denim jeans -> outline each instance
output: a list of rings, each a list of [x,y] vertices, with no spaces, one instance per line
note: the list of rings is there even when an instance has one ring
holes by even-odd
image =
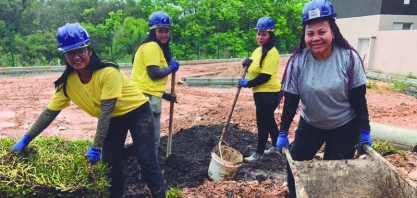
[[[258,130],[258,140],[256,153],[260,154],[264,154],[265,147],[268,140],[268,136],[270,135],[272,142],[272,146],[276,146],[278,135],[278,127],[275,121],[274,112],[278,105],[280,100],[280,96],[279,92],[258,92],[253,94],[256,108],[256,118]]]
[[[110,183],[111,184],[110,191],[111,193],[110,197],[122,197],[124,190],[124,182],[122,160],[124,146],[128,130],[130,131],[138,161],[141,167],[145,181],[152,194],[162,194],[163,198],[165,194],[165,190],[164,181],[155,151],[154,136],[154,124],[150,104],[147,102],[138,108],[122,116],[111,118],[109,129],[102,149],[102,158],[103,162],[108,164],[110,171],[109,175],[111,180]]]
[[[304,119],[300,117],[299,125],[295,133],[295,138],[290,150],[292,158],[297,161],[312,160],[323,144],[326,143],[323,160],[353,159],[355,152],[355,146],[359,143],[361,131],[360,129],[358,119],[356,118],[344,125],[334,129],[328,130],[323,130],[306,123]],[[287,179],[290,195],[290,197],[296,197],[294,178],[288,163],[287,164]]]

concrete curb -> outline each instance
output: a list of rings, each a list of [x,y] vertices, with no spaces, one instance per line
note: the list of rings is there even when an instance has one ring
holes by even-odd
[[[417,86],[417,79],[408,78],[401,76],[397,76],[388,74],[380,73],[372,71],[366,71],[366,77],[370,79],[379,80],[387,82],[391,82],[395,81],[402,82],[402,83],[409,84],[413,86]]]
[[[213,77],[202,78],[202,76],[209,76],[209,74],[204,75],[194,76],[184,78],[182,79],[186,85],[193,86],[203,86],[222,85],[233,86],[237,86],[237,80],[240,78],[211,78]],[[400,76],[394,76],[387,74],[379,73],[371,71],[366,71],[366,77],[370,79],[372,79],[384,81],[388,82],[397,81],[412,85],[413,86],[417,86],[417,79],[407,78]],[[225,83],[223,84],[220,83]]]
[[[57,65],[55,66],[40,66],[18,67],[0,67],[0,75],[3,74],[23,74],[45,72],[62,72],[66,69],[64,65]],[[217,59],[199,60],[195,60],[179,61],[180,66],[181,65],[185,65],[190,66],[196,65],[209,64],[225,62],[239,62],[243,60],[245,58],[232,58],[228,59]],[[128,69],[132,67],[132,63],[118,63],[120,67],[124,69]],[[292,55],[290,54],[282,54],[279,56],[284,57],[288,57]]]
[[[62,72],[65,70],[65,66],[41,66],[19,67],[0,67],[0,75],[5,74],[5,75],[12,74],[24,74],[46,72]],[[394,81],[399,81],[413,86],[417,86],[417,79],[408,78],[400,76],[396,76],[388,74],[381,73],[368,70],[366,73],[367,78],[389,82]],[[217,83],[227,83],[225,85],[237,85],[233,79],[228,78],[224,78],[217,81],[212,78],[203,78],[193,79],[193,76],[188,78],[184,79],[185,82],[188,81],[190,86],[218,85]],[[229,59],[221,59],[199,60],[179,61],[180,65],[185,65],[189,66],[196,65],[208,64],[226,62],[240,62],[244,58],[233,58]],[[130,63],[118,63],[122,69],[130,69],[133,65]],[[281,54],[280,57],[282,58],[286,58],[291,56],[291,54]],[[193,84],[195,81],[196,85]]]
[[[19,67],[0,67],[0,75],[3,74],[17,74],[46,72],[62,72],[65,70],[65,66],[61,65],[62,66],[41,66]],[[243,59],[241,58],[236,58],[232,59],[223,59],[201,60],[179,61],[180,66],[181,65],[185,65],[189,66],[207,64],[217,63],[228,62],[239,62]],[[128,69],[132,67],[132,63],[118,63],[121,68],[124,69]]]

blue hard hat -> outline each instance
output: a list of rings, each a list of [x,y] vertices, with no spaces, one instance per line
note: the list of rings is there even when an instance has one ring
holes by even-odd
[[[85,45],[90,39],[90,38],[87,32],[80,24],[76,23],[68,23],[63,26],[59,28],[58,29],[57,38],[58,46],[58,50],[62,51],[66,51],[73,48]]]
[[[274,31],[275,29],[275,24],[274,20],[270,17],[265,17],[267,16],[260,18],[257,23],[255,28],[253,29],[259,30],[263,30]]]
[[[337,15],[330,1],[326,0],[313,0],[305,4],[302,13],[302,22],[304,23],[308,21],[316,18],[320,18],[330,16],[336,17]]]
[[[165,13],[161,11],[159,11],[151,14],[148,25],[149,28],[152,29],[159,27],[170,27],[171,25],[170,19],[168,15],[168,14]]]

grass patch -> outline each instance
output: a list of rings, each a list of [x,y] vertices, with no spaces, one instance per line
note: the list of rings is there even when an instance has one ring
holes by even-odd
[[[401,81],[394,81],[390,84],[389,89],[396,92],[401,92],[403,90],[408,89],[406,88],[410,87],[410,85],[405,83]]]
[[[367,82],[366,87],[369,89],[379,89],[379,87],[377,83],[379,81],[372,80],[368,80],[368,84]]]
[[[406,77],[406,78],[417,79],[417,76],[413,75],[411,72],[407,74]]]
[[[166,192],[166,197],[169,198],[181,198],[182,196],[182,189],[178,187],[171,187],[167,193]]]
[[[22,153],[10,152],[15,140],[9,139],[0,139],[0,197],[108,197],[107,187],[109,186],[107,174],[109,169],[101,161],[94,165],[90,165],[84,155],[84,154],[91,144],[91,141],[84,140],[72,141],[63,139],[58,137],[50,138],[37,137]]]
[[[372,148],[383,156],[389,155],[392,154],[397,154],[401,156],[404,160],[408,160],[408,158],[407,154],[403,151],[399,149],[396,148],[386,141],[374,141],[373,145],[372,143]]]

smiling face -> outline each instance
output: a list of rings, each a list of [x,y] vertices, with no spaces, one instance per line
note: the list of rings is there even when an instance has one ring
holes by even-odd
[[[68,63],[75,69],[79,71],[88,69],[87,68],[88,63],[89,65],[90,59],[91,54],[92,56],[92,51],[90,47],[82,47],[84,48],[80,48],[71,50],[65,52],[64,55]]]
[[[264,30],[259,30],[257,34],[257,41],[259,46],[262,46],[269,40],[270,36],[268,31]]]
[[[156,38],[163,44],[167,43],[170,37],[170,29],[167,27],[158,27],[157,29],[156,27],[155,35],[156,33]]]
[[[325,20],[317,20],[319,21],[314,21],[310,23],[305,26],[305,37],[304,37],[306,45],[311,51],[314,57],[318,60],[324,60],[328,58],[331,54],[332,52],[332,39],[334,38],[334,34],[332,30],[331,29],[329,22]]]

